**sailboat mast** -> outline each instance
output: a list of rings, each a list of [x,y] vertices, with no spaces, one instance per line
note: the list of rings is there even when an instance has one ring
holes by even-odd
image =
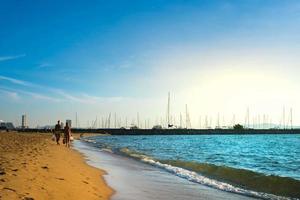
[[[76,113],[75,120],[76,128],[78,128],[78,122],[77,111]]]
[[[109,113],[108,122],[108,128],[110,128],[110,125],[111,113]]]
[[[138,128],[140,123],[139,122],[139,112],[137,112],[137,126]]]
[[[185,112],[186,115],[186,130],[188,127],[188,116],[187,105],[186,103],[185,110],[186,114]]]
[[[180,111],[180,128],[182,128],[182,115]]]
[[[114,114],[114,128],[117,128],[117,120],[116,111]]]
[[[170,121],[170,92],[168,92],[168,99],[167,112],[167,126],[169,129]]]
[[[285,107],[283,107],[283,129],[287,128],[286,127],[285,118]]]
[[[291,107],[290,109],[290,121],[291,129],[293,129],[293,111]]]
[[[247,125],[248,127],[247,128],[251,127],[250,126],[250,114],[249,107],[247,107]]]
[[[220,128],[220,114],[218,112],[217,119],[217,128]]]

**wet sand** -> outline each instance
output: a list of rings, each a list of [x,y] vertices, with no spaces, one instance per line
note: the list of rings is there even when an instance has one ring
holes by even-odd
[[[106,184],[102,177],[105,173],[103,170],[97,169],[86,164],[82,155],[75,150],[67,148],[63,145],[56,145],[51,139],[51,134],[23,133],[6,133],[0,132],[0,200],[23,199],[27,200],[40,199],[84,199],[88,200],[93,199],[109,199],[113,192]]]

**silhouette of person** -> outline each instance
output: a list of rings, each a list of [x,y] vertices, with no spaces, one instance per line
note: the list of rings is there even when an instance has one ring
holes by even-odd
[[[61,127],[60,120],[58,120],[57,125],[56,123],[54,131],[57,144],[59,145],[59,143],[61,132]]]
[[[70,147],[70,141],[71,133],[71,129],[68,123],[69,122],[66,122],[66,126],[64,128],[64,135],[65,143],[66,147]]]

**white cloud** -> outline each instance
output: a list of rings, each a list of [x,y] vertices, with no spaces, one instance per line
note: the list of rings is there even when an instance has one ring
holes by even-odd
[[[84,103],[88,102],[85,100],[85,99],[71,95],[60,89],[52,89],[52,91],[59,95],[63,96],[65,99],[65,100],[77,102]]]
[[[54,102],[59,102],[68,101],[87,104],[93,104],[102,102],[114,102],[119,101],[124,98],[120,97],[103,97],[93,96],[86,94],[74,95],[67,92],[61,89],[53,88],[40,85],[25,81],[22,80],[0,75],[0,80],[3,80],[8,81],[14,84],[23,86],[31,88],[35,88],[42,89],[53,95],[45,95],[41,93],[34,92],[26,90],[19,90],[10,88],[6,88],[6,90],[18,91],[18,92],[23,94],[32,96],[35,99],[46,100]]]
[[[48,63],[44,62],[46,63],[42,63],[38,65],[38,67],[39,69],[44,68],[52,67],[54,65],[49,63]]]
[[[126,63],[123,63],[119,65],[119,69],[127,69],[132,68],[132,64],[128,62],[124,62]]]
[[[18,101],[20,98],[20,97],[17,92],[13,92],[5,90],[4,90],[0,88],[0,92],[5,94],[8,98],[14,101]]]
[[[3,61],[12,60],[16,59],[27,56],[24,54],[20,54],[22,55],[8,56],[0,56],[0,62]]]
[[[64,100],[62,99],[61,99],[45,95],[37,93],[24,90],[10,88],[4,87],[0,87],[0,91],[4,92],[6,95],[12,99],[16,100],[20,100],[20,94],[27,95],[33,97],[35,99],[47,100],[53,102],[61,102]]]
[[[62,99],[53,97],[37,93],[25,91],[22,92],[25,94],[31,95],[34,99],[36,99],[45,100],[53,102],[61,102],[64,100]]]
[[[80,103],[89,104],[93,104],[107,102],[116,102],[121,100],[122,99],[124,98],[120,97],[106,97],[92,96],[87,94],[73,95],[66,92],[60,89],[51,89],[53,92],[64,97],[66,99],[64,100]]]
[[[99,102],[97,103],[102,102],[118,102],[125,99],[124,97],[105,97],[93,96],[86,94],[82,94],[81,96],[88,102],[96,103]]]
[[[21,80],[12,78],[11,77],[1,76],[0,74],[0,80],[3,80],[8,81],[12,83],[24,86],[34,86],[34,84]]]

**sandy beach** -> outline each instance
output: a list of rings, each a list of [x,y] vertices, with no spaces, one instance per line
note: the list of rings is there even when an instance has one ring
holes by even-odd
[[[39,199],[84,199],[88,200],[93,199],[109,199],[113,192],[111,188],[107,186],[102,176],[106,173],[103,170],[97,169],[86,164],[83,156],[75,150],[67,148],[62,145],[56,145],[51,139],[51,134],[21,133],[0,133],[0,200],[24,199],[28,200]]]

